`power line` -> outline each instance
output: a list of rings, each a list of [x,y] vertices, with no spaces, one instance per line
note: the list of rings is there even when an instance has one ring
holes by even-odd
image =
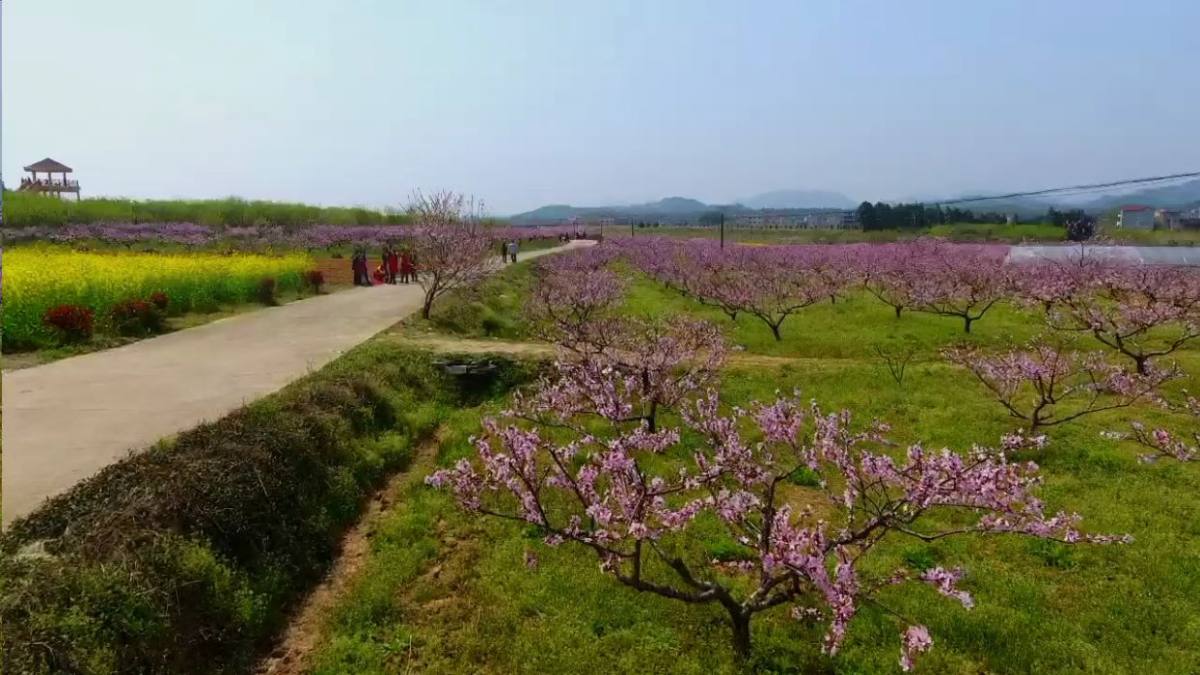
[[[973,197],[937,201],[931,203],[943,205],[1005,199],[1079,191],[1085,192],[1130,185],[1135,185],[1196,177],[1200,177],[1200,171],[1154,177],[1122,180],[1103,183],[1088,184],[998,195]]]

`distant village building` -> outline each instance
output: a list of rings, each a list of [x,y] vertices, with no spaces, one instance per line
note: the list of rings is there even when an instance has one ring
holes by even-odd
[[[24,167],[25,172],[30,172],[30,177],[23,177],[17,191],[33,192],[59,196],[73,193],[78,201],[80,197],[79,181],[66,178],[68,173],[72,173],[73,169],[50,158],[46,158],[38,162]],[[55,174],[59,174],[59,178],[54,178]],[[38,175],[45,173],[44,178]]]
[[[733,219],[732,226],[739,229],[793,230],[798,229],[842,229],[856,227],[858,214],[854,211],[831,211],[815,213],[794,213],[762,212],[739,215]]]
[[[1117,218],[1117,227],[1124,229],[1153,230],[1155,226],[1155,212],[1152,207],[1143,205],[1127,205],[1120,208]]]
[[[1200,206],[1195,208],[1179,211],[1178,229],[1200,229]]]
[[[1154,219],[1156,229],[1178,230],[1182,228],[1182,212],[1178,210],[1160,208],[1155,211]]]

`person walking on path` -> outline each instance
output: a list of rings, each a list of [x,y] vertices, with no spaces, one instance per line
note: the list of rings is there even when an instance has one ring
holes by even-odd
[[[510,240],[507,245],[507,250],[508,256],[511,260],[511,263],[516,263],[517,261],[518,246],[516,240]]]
[[[399,270],[399,256],[394,248],[388,248],[387,259],[388,282],[393,285],[397,283],[397,278]]]
[[[365,249],[359,248],[354,251],[352,259],[352,269],[354,273],[354,285],[359,286],[371,286],[367,263],[367,257]]]
[[[508,243],[502,240],[500,243],[500,252],[502,263],[508,263]]]
[[[377,271],[382,273],[382,283],[389,283],[388,265],[390,250],[389,246],[385,244],[382,248],[380,262]]]
[[[415,281],[415,268],[410,250],[406,249],[401,253],[399,264],[402,283],[406,284]]]

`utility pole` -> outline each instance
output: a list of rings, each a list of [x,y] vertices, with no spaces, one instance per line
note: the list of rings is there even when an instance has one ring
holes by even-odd
[[[720,213],[720,220],[719,224],[720,232],[720,248],[723,250],[725,243],[725,215],[722,210]]]

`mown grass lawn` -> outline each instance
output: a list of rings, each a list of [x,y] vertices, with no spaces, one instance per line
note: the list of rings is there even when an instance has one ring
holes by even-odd
[[[1126,428],[1130,419],[1169,422],[1164,412],[1144,407],[1092,416],[1049,430],[1051,441],[1044,453],[1027,456],[1042,465],[1047,480],[1042,494],[1051,508],[1081,512],[1088,531],[1132,533],[1136,542],[1125,546],[1068,546],[1014,537],[972,537],[928,544],[896,537],[877,549],[876,570],[962,565],[969,571],[963,586],[975,595],[977,607],[969,611],[928,589],[902,586],[884,596],[892,608],[929,626],[936,645],[917,667],[928,673],[1200,673],[1200,466],[1166,461],[1140,465],[1135,449],[1101,437],[1100,431]],[[719,607],[691,606],[630,591],[599,572],[592,553],[569,546],[548,550],[536,534],[516,525],[465,515],[443,494],[418,485],[384,521],[366,570],[330,620],[328,634],[314,661],[316,672],[681,673],[735,672],[724,614]],[[805,309],[785,324],[783,341],[776,343],[765,326],[746,316],[736,321],[648,281],[639,279],[630,292],[626,311],[658,314],[683,311],[709,317],[748,353],[793,357],[791,361],[758,366],[750,360],[725,369],[722,391],[729,404],[798,391],[829,409],[849,407],[861,423],[877,418],[891,422],[898,450],[911,441],[966,451],[974,443],[992,443],[1016,425],[968,373],[937,358],[939,350],[962,339],[997,347],[1025,340],[1040,332],[1039,316],[1007,306],[996,307],[965,337],[956,319],[907,312],[897,321],[888,307],[865,295]],[[820,653],[821,629],[797,624],[783,608],[755,619],[753,669],[760,672],[898,673],[899,623],[879,609],[863,606],[841,651],[831,658]],[[494,280],[475,302],[515,314],[528,273],[519,266]],[[473,453],[467,438],[478,430],[478,414],[465,412],[451,419],[438,459],[443,466]],[[911,344],[916,354],[902,385],[893,380],[874,350],[875,344]],[[444,312],[432,325],[474,337],[484,333]],[[1188,349],[1178,359],[1190,373],[1198,373],[1198,352]],[[526,550],[536,551],[541,563],[530,571],[523,562]],[[716,552],[721,541],[715,534],[696,546]],[[506,337],[524,337],[524,327],[514,318]]]

